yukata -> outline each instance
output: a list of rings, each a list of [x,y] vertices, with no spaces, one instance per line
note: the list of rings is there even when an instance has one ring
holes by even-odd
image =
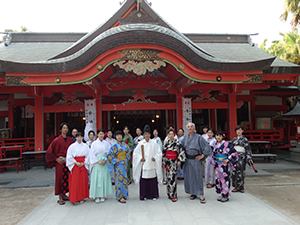
[[[208,156],[206,160],[205,178],[206,184],[215,184],[215,175],[214,166],[211,162],[212,156]],[[209,140],[208,139],[208,143],[213,149],[213,146],[216,141],[215,137],[214,137]]]
[[[203,195],[203,179],[202,166],[202,162],[206,157],[211,155],[212,150],[205,139],[201,135],[194,133],[191,137],[188,133],[184,137],[181,143],[185,150],[186,156],[184,172],[184,182],[185,192],[191,195]],[[202,154],[206,156],[198,162],[195,157]]]
[[[235,137],[232,141],[232,145],[236,150],[238,153],[238,160],[236,164],[236,169],[232,172],[231,176],[233,185],[234,188],[240,190],[244,190],[244,183],[246,166],[247,162],[252,159],[252,154],[250,145],[247,138],[243,136],[239,137],[241,138]]]
[[[68,149],[70,145],[74,143],[71,137],[69,137],[63,138],[61,134],[58,137],[53,140],[47,150],[45,157],[47,163],[49,167],[49,168],[53,168],[55,165],[55,195],[65,194],[69,192],[69,170],[65,163],[63,164],[59,164],[55,159],[60,158],[65,162],[66,160],[67,149]]]
[[[230,165],[233,170],[238,158],[238,154],[234,148],[227,142],[223,139],[221,143],[219,143],[215,142],[213,146],[213,154],[211,162],[214,166],[215,170],[216,182],[216,191],[217,193],[222,195],[222,197],[227,198],[230,196]],[[222,162],[227,159],[230,161],[226,164]]]
[[[135,149],[133,153],[133,177],[135,184],[139,184],[140,190],[140,200],[158,198],[159,196],[158,183],[162,183],[162,152],[159,146],[155,141],[149,140],[148,143],[145,139],[140,141]],[[141,146],[144,146],[144,156],[145,162],[141,161],[142,157],[142,153]],[[155,158],[155,161],[152,161],[152,158]]]
[[[184,165],[180,165],[182,166],[178,166],[177,170],[178,170],[177,176],[178,178],[182,178],[183,180],[184,176]],[[183,141],[184,136],[181,136],[178,140],[181,144],[182,139]]]
[[[111,183],[111,179],[108,168],[108,164],[107,163],[103,166],[98,163],[99,161],[103,161],[107,160],[107,154],[110,150],[110,146],[108,142],[104,140],[100,141],[98,138],[92,145],[90,155],[90,161],[91,179],[89,197],[94,199],[98,198],[102,198],[105,197],[110,194],[113,194],[112,184]]]
[[[207,141],[208,141],[208,137],[209,139],[207,132],[206,134],[202,134],[202,137]]]
[[[68,148],[66,160],[66,165],[69,169],[70,170],[69,181],[69,199],[72,203],[80,201],[86,199],[84,198],[89,198],[88,177],[87,171],[89,168],[89,152],[90,150],[86,144],[82,142],[81,143],[75,142]],[[76,162],[84,163],[83,167],[78,167],[75,163]]]
[[[124,197],[128,197],[128,183],[127,170],[128,162],[130,159],[130,149],[128,145],[124,143],[116,142],[111,147],[107,155],[109,172],[110,172],[114,171],[115,183],[115,194],[118,201]],[[118,163],[117,161],[119,157],[122,160]]]
[[[126,143],[128,146],[130,150],[130,160],[128,160],[127,171],[127,176],[129,180],[130,182],[131,180],[131,171],[130,173],[132,165],[131,164],[132,158],[131,160],[133,148],[133,140],[131,135],[129,134],[128,134],[124,136],[122,140],[122,142]]]
[[[179,141],[174,139],[172,142],[168,141],[164,146],[163,155],[163,163],[167,172],[166,171],[167,181],[167,194],[170,199],[176,198],[177,196],[177,165],[178,161],[184,162],[186,158],[185,152],[183,147],[182,146]]]
[[[110,138],[106,137],[105,141],[107,141],[109,143],[110,147],[115,143],[117,142],[116,139],[112,138]],[[111,178],[111,182],[114,183],[115,181],[114,176],[114,172],[113,170],[110,174]]]

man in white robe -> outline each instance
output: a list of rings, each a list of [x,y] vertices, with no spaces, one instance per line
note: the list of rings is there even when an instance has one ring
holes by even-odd
[[[140,200],[150,199],[155,200],[159,197],[158,187],[158,183],[162,183],[162,153],[159,145],[154,141],[150,140],[151,134],[151,129],[147,124],[144,129],[144,140],[140,141],[134,151],[133,156],[133,176],[134,182],[140,186]],[[144,150],[144,157],[143,159],[142,146]]]

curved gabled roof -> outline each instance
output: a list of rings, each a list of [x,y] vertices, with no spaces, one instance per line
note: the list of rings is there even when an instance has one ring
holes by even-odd
[[[269,55],[265,55],[265,57],[255,61],[246,61],[242,62],[235,60],[229,60],[215,57],[196,45],[191,43],[177,33],[165,27],[152,24],[127,24],[112,28],[104,32],[95,38],[82,48],[72,55],[63,58],[27,63],[19,63],[8,61],[0,61],[0,71],[7,72],[25,72],[34,73],[43,72],[47,73],[68,72],[75,71],[83,68],[89,64],[100,55],[111,49],[119,46],[123,46],[135,44],[146,44],[165,47],[176,52],[190,62],[191,64],[200,69],[218,71],[243,71],[264,70],[269,68],[276,57]]]

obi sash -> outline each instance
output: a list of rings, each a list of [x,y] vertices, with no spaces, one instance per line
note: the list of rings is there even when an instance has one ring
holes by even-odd
[[[116,158],[120,158],[121,160],[125,160],[126,158],[126,153],[127,152],[123,151],[119,153],[114,157]]]
[[[227,154],[215,154],[214,158],[217,162],[221,163],[225,160],[227,159]]]
[[[245,148],[241,146],[234,146],[235,150],[240,153],[245,153]]]
[[[177,151],[166,151],[166,158],[171,159],[177,159],[178,156]]]

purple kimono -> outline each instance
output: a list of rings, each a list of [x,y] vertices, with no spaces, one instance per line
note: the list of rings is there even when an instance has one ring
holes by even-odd
[[[220,143],[215,142],[213,146],[213,154],[211,163],[213,164],[215,169],[216,183],[216,191],[217,193],[222,195],[222,197],[228,198],[230,195],[230,165],[234,170],[234,165],[235,165],[238,159],[238,154],[236,150],[227,142],[226,143],[224,140]],[[227,159],[230,161],[226,164],[222,162]]]

